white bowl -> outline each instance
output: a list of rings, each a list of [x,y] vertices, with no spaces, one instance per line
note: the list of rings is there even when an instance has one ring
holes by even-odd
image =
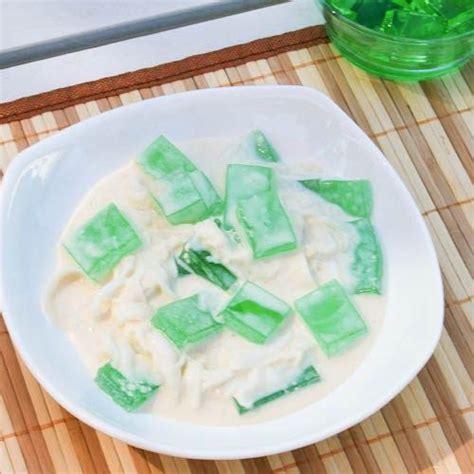
[[[360,129],[329,99],[313,89],[289,86],[261,86],[212,89],[196,91],[148,100],[111,111],[77,124],[25,150],[11,164],[5,178],[1,210],[0,267],[3,271],[0,284],[6,324],[16,347],[30,370],[52,397],[79,419],[97,429],[137,447],[166,454],[191,458],[226,459],[262,456],[301,447],[338,433],[372,414],[400,392],[424,365],[432,353],[440,336],[443,318],[443,293],[438,263],[429,233],[415,204],[400,179],[378,149]],[[203,137],[230,136],[246,132],[253,127],[262,127],[278,138],[278,146],[286,157],[301,152],[311,152],[316,159],[332,162],[336,172],[370,179],[374,187],[375,201],[374,217],[385,251],[387,310],[382,330],[367,358],[350,378],[327,397],[293,414],[270,422],[234,427],[201,426],[143,413],[127,414],[100,393],[64,332],[51,324],[41,305],[41,295],[54,264],[56,247],[61,231],[84,194],[103,176],[120,167],[162,132],[177,141]]]

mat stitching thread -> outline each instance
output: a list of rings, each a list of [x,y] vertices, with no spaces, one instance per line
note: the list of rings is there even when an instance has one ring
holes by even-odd
[[[432,213],[447,210],[453,207],[461,206],[467,204],[474,202],[474,198],[470,198],[468,199],[462,200],[436,208],[425,211],[421,215],[426,216]]]
[[[441,123],[441,121],[447,118],[460,114],[473,111],[474,108],[468,107],[470,108],[460,109],[456,110],[443,115],[437,115],[423,119],[418,120],[412,124],[405,124],[400,126],[396,126],[390,129],[375,133],[369,133],[368,136],[375,138],[381,137],[386,135],[395,131],[397,132],[409,129],[410,127],[424,125],[437,121]]]

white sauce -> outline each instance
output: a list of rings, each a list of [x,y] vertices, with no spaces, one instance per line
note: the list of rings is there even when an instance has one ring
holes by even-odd
[[[133,162],[102,180],[87,194],[68,224],[64,234],[71,232],[108,204],[114,202],[132,223],[144,242],[142,250],[123,259],[104,283],[96,284],[83,275],[60,244],[57,269],[45,297],[46,309],[56,322],[67,331],[93,375],[101,365],[109,361],[124,374],[133,378],[144,378],[162,384],[156,396],[144,409],[155,411],[161,415],[201,424],[233,425],[258,422],[279,417],[297,410],[324,397],[350,377],[369,352],[383,321],[385,302],[380,296],[354,296],[353,300],[369,327],[369,335],[342,354],[330,359],[325,356],[297,314],[293,314],[285,325],[271,341],[263,345],[252,344],[227,329],[181,354],[149,321],[157,307],[201,291],[216,315],[224,306],[230,295],[202,278],[192,275],[177,279],[174,257],[188,240],[209,250],[215,258],[226,265],[243,281],[247,279],[261,286],[290,304],[323,283],[335,278],[348,287],[352,284],[350,265],[357,236],[348,221],[353,219],[296,182],[297,178],[318,176],[323,170],[327,176],[331,170],[323,169],[299,157],[289,157],[274,167],[278,174],[280,195],[294,226],[300,243],[298,251],[254,262],[246,245],[233,245],[211,219],[195,225],[170,226],[157,212],[146,186],[148,180]],[[226,164],[231,163],[267,164],[246,157],[244,148],[236,145],[236,140],[208,139],[178,145],[212,181],[223,196]],[[244,406],[287,385],[311,362],[323,378],[320,383],[310,386],[244,415],[239,415],[232,401],[233,396]]]

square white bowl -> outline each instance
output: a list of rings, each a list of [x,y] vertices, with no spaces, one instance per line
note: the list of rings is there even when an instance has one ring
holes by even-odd
[[[375,145],[330,99],[313,89],[291,86],[260,86],[212,89],[190,92],[148,100],[111,111],[77,124],[25,150],[11,164],[4,180],[1,208],[0,287],[6,324],[16,347],[30,370],[52,397],[79,419],[99,430],[140,448],[187,458],[226,459],[262,456],[300,447],[329,437],[355,424],[370,415],[394,397],[419,371],[433,352],[441,333],[443,318],[443,293],[438,263],[429,233],[415,204],[398,176]],[[367,358],[351,377],[327,397],[295,413],[270,422],[234,427],[199,426],[145,413],[126,414],[99,391],[65,333],[50,322],[41,305],[42,292],[54,266],[58,238],[76,206],[95,182],[123,165],[163,132],[174,141],[242,134],[255,127],[262,127],[277,138],[277,145],[284,156],[302,152],[331,167],[337,175],[368,178],[373,184],[375,205],[373,219],[384,247],[387,308],[382,330]]]

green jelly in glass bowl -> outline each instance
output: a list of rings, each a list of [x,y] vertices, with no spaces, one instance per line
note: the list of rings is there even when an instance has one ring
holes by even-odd
[[[468,62],[474,56],[474,0],[321,0],[328,34],[333,43],[343,56],[357,66],[371,73],[384,78],[401,81],[416,81],[434,78],[455,71]]]

